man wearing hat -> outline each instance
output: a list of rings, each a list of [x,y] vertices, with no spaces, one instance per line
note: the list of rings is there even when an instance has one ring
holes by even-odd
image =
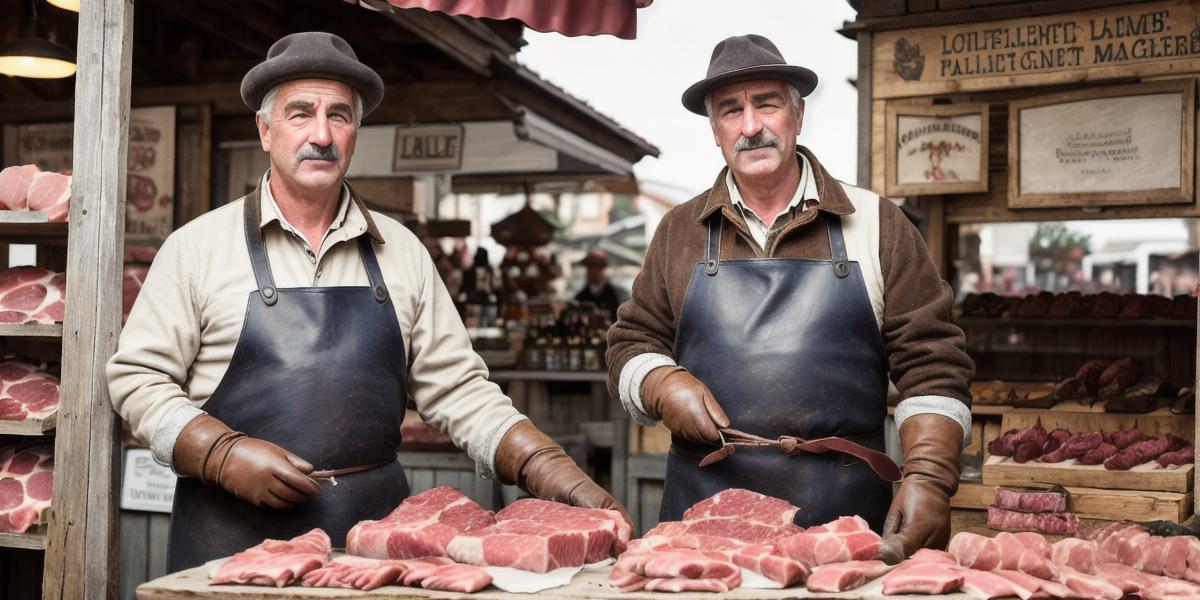
[[[676,519],[693,503],[723,489],[741,486],[799,505],[798,524],[815,525],[845,515],[860,515],[886,538],[881,556],[892,562],[922,546],[944,546],[949,530],[949,497],[957,490],[959,452],[970,428],[968,382],[974,370],[960,330],[948,320],[952,294],[935,269],[921,236],[892,202],[832,178],[809,149],[797,146],[807,95],[816,87],[817,75],[805,68],[787,64],[773,43],[759,35],[730,37],[715,47],[706,78],[687,89],[682,102],[689,111],[706,116],[727,165],[707,191],[670,211],[660,223],[632,292],[609,335],[610,388],[638,423],[649,426],[660,420],[673,432],[660,519]],[[902,472],[881,453],[889,377],[902,395],[895,414],[905,458]],[[902,479],[894,500],[890,480]]]
[[[608,279],[607,270],[608,263],[606,254],[602,249],[595,248],[588,251],[584,258],[579,263],[586,268],[585,285],[573,298],[579,302],[589,302],[608,312],[611,318],[615,318],[617,308],[620,303],[618,293],[614,287]]]
[[[410,494],[397,454],[406,402],[465,449],[483,476],[520,486],[536,496],[583,506],[622,509],[610,495],[589,479],[556,444],[534,427],[486,377],[486,367],[475,352],[430,257],[417,238],[397,221],[368,210],[343,179],[353,154],[359,121],[381,103],[383,82],[340,37],[312,31],[285,36],[270,48],[266,60],[249,71],[241,85],[242,98],[257,115],[258,132],[272,166],[253,193],[191,221],[164,241],[107,368],[113,405],[141,440],[149,443],[156,459],[179,473],[169,543],[169,566],[172,572],[236,553],[267,538],[290,538],[317,526],[327,531],[335,546],[344,546],[347,530],[361,520],[382,518]]]

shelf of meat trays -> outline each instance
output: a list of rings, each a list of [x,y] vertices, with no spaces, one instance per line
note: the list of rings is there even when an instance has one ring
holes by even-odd
[[[0,239],[12,243],[20,243],[50,245],[65,245],[68,231],[68,222],[48,222],[47,213],[40,211],[22,211],[0,210]]]
[[[49,324],[43,323],[21,323],[19,324],[9,323],[0,324],[0,337],[46,337],[61,338],[63,334],[63,323],[58,323]]]
[[[0,435],[9,435],[38,436],[45,435],[56,427],[58,408],[45,417],[33,418],[28,418],[20,421],[8,420],[0,420]]]
[[[46,546],[47,534],[45,525],[40,525],[22,533],[4,532],[0,532],[0,547],[37,550],[44,550]]]

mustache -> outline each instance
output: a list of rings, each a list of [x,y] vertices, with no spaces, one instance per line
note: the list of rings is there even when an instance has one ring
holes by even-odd
[[[759,133],[752,137],[741,136],[734,145],[734,150],[739,152],[744,151],[753,150],[766,147],[776,147],[780,141],[778,137],[769,130],[764,127]]]
[[[297,162],[308,160],[336,161],[341,159],[342,153],[334,143],[327,146],[319,146],[310,144],[303,147],[297,152],[296,157]]]

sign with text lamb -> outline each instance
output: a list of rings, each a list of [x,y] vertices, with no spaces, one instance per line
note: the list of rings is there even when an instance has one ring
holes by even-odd
[[[1193,202],[1195,80],[1188,78],[1125,86],[1093,88],[1018,101],[1009,104],[1009,208],[1185,203]]]
[[[930,105],[918,106],[889,103],[887,107],[887,147],[886,168],[887,176],[886,195],[893,196],[982,192],[987,191],[988,105],[965,104],[959,105]]]
[[[397,126],[396,130],[393,171],[399,173],[419,171],[453,171],[461,168],[464,137],[464,127],[460,124],[439,125]]]
[[[1200,2],[1189,0],[1167,1],[1125,5],[1092,11],[874,33],[873,40],[873,91],[875,98],[884,98],[1062,83],[1080,80],[1154,75],[1175,72],[1200,71]]]

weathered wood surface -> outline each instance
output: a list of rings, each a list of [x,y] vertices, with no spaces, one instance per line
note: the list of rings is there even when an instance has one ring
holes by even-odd
[[[1083,518],[1111,520],[1129,519],[1134,521],[1165,520],[1180,523],[1188,519],[1193,513],[1193,493],[1129,490],[1116,490],[1080,487],[1067,487],[1069,494],[1067,510]],[[977,509],[984,510],[993,503],[996,486],[964,482],[959,485],[958,492],[951,499],[951,507],[956,508]]]
[[[84,3],[80,12],[76,85],[72,196],[70,205],[67,286],[79,301],[67,303],[63,336],[61,401],[56,442],[56,477],[43,580],[43,597],[47,600],[109,598],[116,596],[116,525],[119,440],[117,422],[108,397],[104,365],[115,349],[121,314],[121,293],[132,38],[133,4],[131,0],[94,0]]]

